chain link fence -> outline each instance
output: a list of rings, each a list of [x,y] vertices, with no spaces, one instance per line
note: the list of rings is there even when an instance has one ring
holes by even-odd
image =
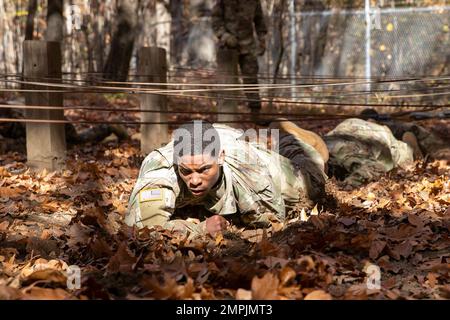
[[[314,9],[305,9],[303,1],[286,0],[284,9],[275,10],[276,1],[262,0],[269,31],[267,51],[260,59],[260,80],[262,84],[280,83],[291,84],[322,83],[328,81],[360,80],[361,84],[346,86],[319,86],[307,88],[290,88],[273,92],[262,90],[263,95],[297,98],[309,101],[341,99],[350,97],[355,101],[381,100],[394,99],[388,96],[417,94],[421,96],[395,99],[399,104],[414,101],[427,102],[435,104],[448,104],[448,97],[445,93],[448,80],[376,83],[367,84],[365,80],[434,77],[450,76],[450,5],[413,7],[403,3],[401,7],[371,7],[369,11],[364,10],[364,6],[358,9],[329,9],[318,1],[314,1]],[[114,5],[110,0],[94,13],[87,0],[72,0],[65,10],[65,35],[63,49],[63,72],[79,74],[102,71],[101,65],[107,53],[113,27]],[[211,28],[210,16],[213,0],[191,0],[189,14],[181,19],[190,19],[183,24],[189,28],[182,35],[180,60],[170,62],[171,75],[179,82],[187,70],[206,71],[211,78],[207,80],[191,73],[189,81],[213,81],[216,64],[215,38]],[[0,49],[0,71],[5,74],[21,74],[21,47],[26,16],[26,3],[0,0],[4,2],[0,27],[3,33]],[[136,50],[141,46],[161,46],[170,52],[173,38],[171,28],[174,24],[164,5],[157,1],[152,8],[150,0],[143,0],[143,5],[139,13],[141,23],[135,44],[135,53],[131,61],[131,73],[136,73]],[[42,38],[44,32],[45,8],[39,8],[36,19],[36,38]]]
[[[368,27],[365,9],[330,10],[297,12],[294,16],[290,15],[285,25],[293,18],[295,22],[295,30],[289,29],[289,34],[295,31],[294,44],[287,35],[279,70],[280,82],[289,83],[307,83],[314,79],[365,79],[389,79],[435,77],[450,75],[450,6],[436,6],[432,7],[371,8]],[[379,92],[378,96],[395,92],[402,94],[420,89],[422,93],[434,93],[435,95],[417,97],[418,100],[438,103],[448,103],[448,96],[436,94],[445,92],[445,81],[432,81],[428,82],[397,82],[365,84],[348,87],[340,87],[340,91],[347,91],[366,100],[365,90]],[[279,42],[272,40],[269,44],[269,55],[265,56],[261,62],[263,74],[273,74],[276,67],[276,57],[279,52]],[[306,93],[304,89],[288,89],[277,94],[300,97]],[[425,91],[431,84],[434,88],[442,82],[442,89]],[[329,89],[315,88],[318,96]],[[274,25],[271,30],[276,30]]]

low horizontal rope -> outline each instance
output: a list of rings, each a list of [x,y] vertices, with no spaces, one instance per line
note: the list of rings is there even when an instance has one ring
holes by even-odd
[[[187,121],[167,121],[163,122],[153,121],[109,121],[87,120],[39,119],[25,118],[0,118],[0,122],[44,123],[61,124],[73,123],[82,124],[129,124],[136,125],[151,124],[156,125],[169,124],[182,124]],[[327,114],[319,115],[284,114],[287,117],[261,120],[268,122],[276,122],[288,120],[299,121],[310,121],[333,120],[353,118],[361,118],[365,119],[369,118],[359,115],[345,115],[341,114],[331,115]],[[402,112],[392,113],[388,115],[389,119],[404,119],[408,116],[416,111],[404,111]],[[219,120],[213,122],[218,123],[253,123],[255,120],[235,120],[225,121]],[[415,121],[426,120],[430,118],[425,119],[415,119]],[[432,111],[428,109],[423,111]],[[213,115],[218,113],[209,113]],[[230,115],[235,113],[226,113]],[[276,115],[281,115],[283,114],[275,114]],[[247,113],[246,115],[252,115]]]
[[[0,104],[0,109],[12,109],[35,110],[78,110],[91,111],[114,112],[146,113],[180,114],[190,114],[197,113],[213,115],[218,114],[241,115],[248,116],[252,116],[253,114],[249,112],[234,112],[212,111],[205,111],[201,110],[197,111],[187,111],[165,110],[151,110],[131,108],[114,108],[98,107],[76,106],[50,106],[16,105]],[[268,116],[308,116],[312,114],[300,113],[268,113],[260,112],[259,115]],[[428,106],[418,111],[429,111],[439,109],[443,107],[438,106]],[[417,112],[417,110],[412,111],[403,111],[406,112]],[[321,116],[326,116],[329,114],[321,114]]]
[[[241,95],[225,96],[223,94],[209,95],[191,95],[180,93],[171,94],[169,93],[141,93],[133,91],[129,92],[130,91],[117,92],[105,90],[66,90],[32,89],[22,89],[0,88],[0,92],[33,93],[60,93],[64,94],[85,93],[114,94],[114,93],[133,94],[154,94],[172,97],[198,98],[217,99],[226,97],[230,100],[243,101],[240,97],[245,97]],[[355,91],[338,93],[335,95],[325,95],[319,92],[314,92],[309,95],[299,96],[294,96],[295,99],[317,99],[317,98],[330,100],[331,99],[341,99],[347,97],[362,97],[370,95],[374,95],[376,99],[379,99],[378,95],[388,92],[395,92],[431,90],[440,90],[447,89],[447,87],[440,87],[438,88],[428,88],[409,90],[411,89],[395,90],[384,90],[362,91]],[[450,93],[450,91],[444,92],[422,93],[415,94],[390,96],[385,94],[382,98],[385,99],[389,97],[398,98],[406,97],[410,98],[419,97],[431,96],[446,95]],[[271,96],[264,94],[259,94],[268,99],[274,99],[282,97],[280,96]],[[245,93],[256,93],[258,90],[246,90]]]
[[[61,84],[47,83],[29,82],[15,81],[17,82],[37,86],[70,88],[75,90],[55,90],[41,89],[43,90],[35,89],[0,89],[0,91],[11,92],[49,92],[72,93],[86,93],[90,92],[95,93],[113,93],[136,94],[151,94],[169,96],[171,96],[205,98],[217,99],[222,97],[218,94],[213,96],[205,96],[201,95],[197,96],[183,94],[186,92],[207,92],[218,93],[218,90],[207,89],[167,90],[143,89],[122,87],[124,88],[116,87],[108,87],[104,86],[86,87],[74,86]],[[382,97],[383,99],[406,98],[413,98],[435,96],[443,96],[450,95],[450,91],[445,92],[429,93],[422,93],[406,95],[386,95]],[[317,93],[321,97],[315,97],[311,95],[295,97],[298,99],[325,98],[335,98],[340,99],[346,95],[342,94],[334,96],[324,96]],[[252,90],[235,88],[226,88],[219,91],[239,91],[252,92]],[[378,94],[376,92],[368,92],[363,94],[364,95]],[[294,88],[298,86],[286,86],[282,89]],[[93,88],[102,89],[101,91],[89,91]],[[348,96],[355,97],[355,94],[348,93]],[[85,88],[90,90],[79,90]],[[270,89],[270,87],[265,87]]]
[[[425,81],[435,80],[448,79],[450,75],[441,75],[437,76],[433,75],[422,75],[421,78],[416,77],[392,76],[361,77],[351,76],[344,77],[328,76],[327,75],[321,76],[307,76],[309,75],[293,76],[288,75],[275,77],[272,75],[259,72],[257,77],[261,79],[284,80],[329,80],[362,80],[378,82],[382,81],[387,82],[412,81],[417,81],[421,79],[428,79]],[[221,72],[217,70],[210,69],[206,71],[202,71],[201,69],[190,69],[186,72],[195,73],[208,73],[197,78],[211,77],[211,75],[220,75],[227,76],[234,78],[247,78],[247,76],[241,74],[237,75]],[[62,75],[80,76],[83,75],[107,76],[109,73],[97,72],[62,72]],[[131,78],[136,77],[156,76],[160,74],[148,74],[131,73],[127,76]],[[0,77],[21,77],[24,75],[20,73],[0,73]],[[170,75],[171,72],[180,72],[168,69],[168,77],[183,77],[192,78],[192,75]],[[106,80],[109,78],[102,78]]]
[[[65,120],[43,119],[32,119],[26,118],[22,119],[8,118],[0,118],[0,122],[7,122],[30,123],[36,123],[59,124],[66,124],[70,123],[75,124],[118,124],[141,125],[177,125],[186,123],[186,121],[168,121],[164,122],[140,121],[107,121],[85,120]],[[309,117],[301,118],[296,118],[274,119],[269,121],[273,122],[277,122],[289,120],[296,121],[304,120],[309,121],[340,120],[338,119],[354,118],[350,116],[337,116],[329,117],[323,117],[313,118]],[[254,123],[254,120],[232,120],[228,121],[218,120],[213,123]]]
[[[304,88],[346,86],[377,84],[389,84],[395,82],[415,82],[438,81],[433,78],[416,79],[415,78],[392,81],[376,80],[378,81],[355,81],[337,82],[321,83],[299,84],[254,84],[206,83],[197,83],[149,82],[127,81],[123,82],[111,81],[98,81],[101,83],[122,85],[126,84],[130,85],[149,86],[159,87],[155,89],[118,86],[108,86],[92,85],[86,86],[51,82],[14,80],[4,78],[0,82],[9,83],[16,83],[26,85],[44,86],[64,88],[98,88],[112,90],[134,90],[155,91],[157,93],[163,93],[169,90],[160,90],[160,87],[180,86],[211,87],[216,89],[206,89],[202,88],[190,89],[170,89],[176,92],[195,92],[208,90],[216,92],[223,91],[262,89],[272,90],[277,89],[297,89]],[[42,79],[58,81],[71,81],[66,79],[47,77],[25,77],[28,79]],[[439,78],[439,81],[445,81],[450,80],[450,77]],[[73,80],[73,82],[81,82],[85,80]],[[85,82],[93,82],[86,79]]]

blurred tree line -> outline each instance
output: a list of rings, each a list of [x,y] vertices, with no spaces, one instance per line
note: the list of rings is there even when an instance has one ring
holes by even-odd
[[[63,71],[84,78],[102,74],[104,78],[120,81],[126,80],[129,73],[136,72],[137,50],[140,46],[160,46],[168,50],[171,70],[187,67],[198,68],[215,68],[215,38],[210,27],[210,14],[215,0],[0,0],[0,74],[19,74],[22,67],[22,42],[26,39],[43,39],[61,42],[63,57]],[[365,0],[261,0],[269,31],[267,52],[260,60],[261,81],[270,82],[269,77],[294,74],[298,76],[313,75],[350,76],[363,75],[364,54],[362,50],[364,38],[365,23],[362,14],[338,14],[347,10],[364,10]],[[383,32],[373,31],[371,56],[377,61],[372,68],[381,76],[397,75],[404,73],[448,74],[449,56],[449,10],[420,18],[420,13],[413,16],[385,14],[382,21]],[[371,6],[385,8],[410,8],[448,5],[447,0],[371,0]],[[423,37],[410,38],[422,34],[431,39],[422,46],[416,44],[423,41]],[[410,69],[406,64],[419,65],[421,69]],[[419,56],[411,60],[407,56],[407,52]],[[421,25],[433,25],[422,30]],[[291,49],[295,45],[294,54]]]

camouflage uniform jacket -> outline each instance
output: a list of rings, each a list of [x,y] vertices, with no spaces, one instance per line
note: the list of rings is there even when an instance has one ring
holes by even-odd
[[[339,167],[347,171],[348,175],[345,181],[351,185],[357,186],[363,183],[374,179],[384,173],[389,171],[395,167],[401,167],[413,161],[413,156],[412,149],[405,143],[396,139],[388,127],[359,119],[347,119],[341,123],[334,129],[327,134],[324,139],[327,145],[330,154],[329,167]]]
[[[150,153],[144,160],[135,186],[129,201],[129,211],[125,221],[129,225],[145,226],[160,225],[170,229],[175,226],[169,221],[175,209],[190,205],[202,205],[212,214],[225,215],[239,213],[241,221],[249,225],[269,222],[268,217],[272,214],[279,220],[283,220],[287,210],[295,206],[305,194],[305,180],[301,174],[296,174],[291,161],[277,153],[255,142],[248,142],[240,138],[241,132],[226,125],[214,125],[219,134],[222,148],[225,152],[222,178],[215,188],[207,195],[201,199],[193,197],[178,174],[173,162],[173,141],[165,146]],[[176,220],[192,231],[200,232],[196,227],[183,220]]]
[[[260,2],[260,0],[248,0],[244,1],[236,0],[217,0],[212,13],[212,26],[215,33],[220,42],[223,44],[221,40],[223,36],[227,33],[237,38],[238,42],[238,49],[240,54],[245,54],[254,53],[256,50],[256,46],[254,34],[255,31],[260,42],[264,42],[265,37],[267,30]]]

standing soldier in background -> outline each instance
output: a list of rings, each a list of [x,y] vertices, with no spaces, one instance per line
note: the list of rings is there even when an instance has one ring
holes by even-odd
[[[239,64],[244,84],[258,84],[258,64],[257,57],[264,54],[266,47],[266,39],[267,30],[261,6],[260,0],[248,0],[244,1],[234,0],[217,0],[212,12],[212,28],[219,41],[219,50],[228,49],[237,51]],[[245,92],[249,101],[248,105],[254,114],[259,113],[261,106],[260,97],[257,89],[252,92]],[[255,39],[255,31],[258,39]]]

